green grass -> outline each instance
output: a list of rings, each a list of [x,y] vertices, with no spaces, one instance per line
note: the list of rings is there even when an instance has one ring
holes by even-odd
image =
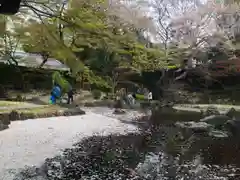
[[[12,106],[24,104],[24,102],[8,101],[0,101],[0,107],[3,106]]]
[[[169,69],[174,69],[179,67],[179,65],[170,65],[166,67]]]

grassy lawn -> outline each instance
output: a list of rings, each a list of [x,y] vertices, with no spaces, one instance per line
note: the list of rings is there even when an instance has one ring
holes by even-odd
[[[0,101],[0,107],[7,106],[14,106],[24,104],[24,102],[20,102],[10,101]]]

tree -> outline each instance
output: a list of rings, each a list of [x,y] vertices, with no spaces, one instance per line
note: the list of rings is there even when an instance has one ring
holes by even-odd
[[[73,0],[70,3],[57,6],[51,1],[47,2],[34,1],[36,2],[24,1],[24,8],[30,8],[34,14],[31,19],[24,20],[23,26],[15,27],[15,37],[18,37],[23,49],[28,52],[41,54],[43,60],[40,67],[51,57],[58,59],[70,67],[72,75],[79,76],[80,81],[87,80],[94,84],[102,83],[106,87],[110,85],[114,86],[109,79],[114,79],[113,70],[119,68],[131,67],[132,71],[136,72],[147,71],[152,71],[166,66],[167,62],[162,49],[158,47],[149,46],[150,42],[148,38],[145,42],[141,39],[145,39],[144,32],[150,29],[145,27],[152,27],[152,21],[145,16],[141,16],[138,10],[137,12],[139,17],[139,25],[134,23],[136,21],[126,21],[126,18],[117,12],[118,7],[125,7],[118,3],[109,5],[109,1],[93,0],[89,1],[85,0],[81,1]],[[20,14],[24,17],[30,12],[23,10]]]
[[[21,22],[21,18],[17,17],[19,16],[13,17],[1,15],[0,18],[1,37],[0,40],[0,55],[2,59],[7,60],[8,63],[12,65],[17,65],[18,63],[15,57],[14,58],[14,54],[17,49],[19,45],[19,38],[16,36],[14,36],[14,32],[10,29],[6,27],[8,27],[8,25],[15,27],[19,27],[19,25]]]

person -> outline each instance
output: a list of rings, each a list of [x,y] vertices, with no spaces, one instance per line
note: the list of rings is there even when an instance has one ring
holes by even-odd
[[[66,93],[68,97],[67,98],[67,103],[69,104],[73,102],[73,95],[74,95],[72,86],[70,84],[60,73],[61,72],[55,71],[52,75],[52,82],[55,87],[56,85],[60,87],[61,87],[61,95],[65,95],[65,93]]]
[[[148,100],[149,102],[152,101],[153,96],[152,98],[152,92],[149,92],[148,95]]]
[[[69,91],[67,92],[68,98],[67,100],[67,104],[73,103],[73,96],[74,92],[73,94],[73,89],[71,85],[69,83]]]
[[[133,93],[132,96],[136,101],[137,96],[136,98],[136,93]]]
[[[51,92],[50,101],[51,104],[56,104],[56,100],[61,97],[61,90],[60,86],[59,86],[55,84],[55,85],[52,90]]]
[[[123,104],[121,100],[121,90],[117,90],[116,93],[116,101],[114,102],[116,102],[114,106],[114,108],[119,109],[123,107]]]

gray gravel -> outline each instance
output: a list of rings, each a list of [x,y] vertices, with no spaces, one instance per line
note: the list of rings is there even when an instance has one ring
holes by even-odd
[[[63,149],[73,146],[71,145],[80,140],[84,137],[93,135],[95,133],[100,133],[104,135],[107,135],[111,133],[123,133],[138,130],[135,126],[128,124],[122,124],[119,120],[90,112],[85,115],[68,117],[59,117],[20,121],[12,122],[9,129],[0,132],[0,180],[11,180],[17,171],[25,166],[39,165],[43,162],[45,158],[52,157],[59,154]]]

